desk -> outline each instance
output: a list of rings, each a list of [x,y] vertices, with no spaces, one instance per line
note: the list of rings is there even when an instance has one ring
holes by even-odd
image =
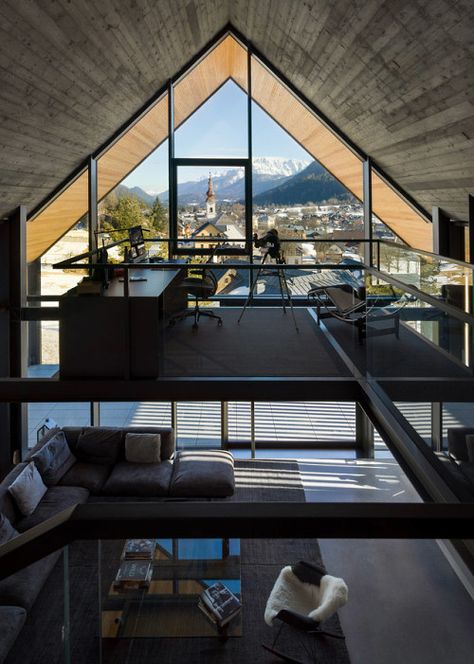
[[[114,278],[102,295],[77,295],[76,288],[69,291],[59,300],[60,334],[60,375],[62,379],[85,378],[115,378],[119,379],[140,378],[155,378],[159,376],[163,327],[170,316],[184,309],[187,305],[187,296],[184,290],[177,287],[185,274],[180,268],[166,270],[154,267],[130,270],[130,276],[147,280],[129,282],[129,297],[124,297],[124,282],[119,278]]]

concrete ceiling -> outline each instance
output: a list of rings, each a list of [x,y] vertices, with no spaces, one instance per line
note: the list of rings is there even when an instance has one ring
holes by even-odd
[[[248,40],[365,152],[425,208],[438,204],[459,219],[467,216],[467,193],[474,193],[474,9],[473,0],[166,0],[1,0],[0,11],[0,217],[23,203],[31,210],[111,135],[230,21]]]

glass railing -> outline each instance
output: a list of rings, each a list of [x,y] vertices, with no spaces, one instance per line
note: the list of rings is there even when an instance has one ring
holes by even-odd
[[[473,289],[473,266],[469,264],[420,251],[409,247],[389,242],[381,241],[373,247],[373,262],[376,267],[406,285],[414,287],[426,293],[466,312],[474,312]]]
[[[349,558],[344,540],[297,536],[292,538],[203,537],[198,539],[161,536],[159,523],[143,527],[145,538],[129,538],[124,532],[112,539],[75,540],[56,554],[44,577],[36,581],[38,595],[30,601],[27,617],[16,607],[0,604],[10,631],[1,632],[6,662],[76,664],[105,664],[204,661],[226,664],[245,656],[248,661],[265,663],[278,653],[293,661],[351,661],[376,661],[381,650],[391,649],[406,661],[411,661],[414,640],[425,657],[445,661],[467,661],[472,643],[472,600],[443,553],[451,545],[434,537],[447,533],[446,518],[441,528],[412,516],[412,522],[419,525],[418,540],[392,535],[392,524],[400,534],[400,516],[433,512],[438,506],[407,504],[405,495],[395,492],[392,476],[379,470],[388,491],[392,482],[393,506],[384,505],[387,520],[373,530],[386,538],[367,539],[368,518],[359,519],[360,538],[351,540]],[[374,603],[392,594],[394,586],[398,590],[391,600],[389,614],[383,611],[373,612]],[[308,632],[309,613],[320,609],[325,618]],[[18,583],[18,593],[22,592],[20,580],[29,574],[25,568],[0,583]],[[326,507],[348,524],[347,507],[333,504]],[[424,592],[415,592],[407,580],[423,578]],[[330,582],[332,597],[320,597],[319,587]],[[394,623],[403,625],[404,640],[393,628]],[[453,623],[456,627],[455,645],[450,638]],[[464,520],[469,518],[468,506],[462,506]],[[35,562],[30,569],[39,569],[45,561]],[[290,616],[277,613],[285,609],[292,612]],[[301,592],[296,595],[290,591],[296,586]],[[24,620],[14,624],[16,614]],[[452,525],[449,532],[462,532]],[[410,620],[405,619],[410,606]]]
[[[378,275],[369,274],[366,278],[367,305],[366,328],[367,339],[366,348],[366,371],[374,377],[385,377],[394,376],[412,378],[437,377],[451,378],[463,378],[472,377],[474,362],[474,319],[470,316],[462,316],[453,308],[444,308],[441,301],[438,306],[435,300],[426,301],[421,293],[418,297],[413,292],[396,287]],[[382,293],[384,302],[377,301],[377,293]]]

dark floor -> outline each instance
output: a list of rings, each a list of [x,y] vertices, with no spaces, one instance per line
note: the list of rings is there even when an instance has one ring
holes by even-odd
[[[368,328],[367,338],[362,345],[358,340],[357,331],[354,326],[331,317],[324,320],[324,324],[348,356],[362,373],[369,372],[372,376],[385,377],[467,377],[472,376],[472,372],[445,352],[426,341],[402,323],[398,340],[393,333],[379,334],[383,328],[382,324],[373,325]],[[384,323],[385,330],[388,324]]]
[[[223,317],[223,326],[218,326],[216,321],[208,318],[201,318],[198,331],[192,330],[192,319],[188,318],[165,330],[163,354],[165,358],[164,376],[349,376],[350,374],[306,309],[295,309],[298,331],[295,327],[291,313],[284,314],[282,308],[248,309],[241,322],[237,323],[241,309],[213,309]]]
[[[312,313],[304,307],[295,309],[298,332],[289,310],[284,314],[281,307],[269,308],[249,308],[239,324],[240,308],[215,308],[215,312],[222,316],[223,325],[219,327],[214,319],[201,318],[198,331],[192,329],[192,317],[166,328],[162,354],[164,358],[163,376],[272,376],[337,377],[350,376],[351,373],[330,343],[325,328],[330,332],[360,372],[382,377],[472,377],[472,372],[445,352],[435,347],[402,323],[398,340],[393,332],[381,335],[380,330],[391,326],[384,323],[374,323],[368,329],[367,338],[363,344],[359,344],[356,327],[331,317],[324,320],[323,327],[319,328]]]

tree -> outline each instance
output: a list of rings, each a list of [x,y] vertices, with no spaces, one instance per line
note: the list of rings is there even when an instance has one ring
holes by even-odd
[[[146,228],[149,224],[148,219],[150,207],[136,197],[127,195],[112,199],[105,204],[103,208],[103,230],[115,231],[112,236],[112,241],[115,241],[128,238],[128,234],[127,229],[140,225]],[[123,255],[125,247],[123,244],[120,249],[121,254]]]
[[[157,196],[154,202],[149,215],[149,220],[151,229],[155,231],[159,236],[166,236],[168,229],[168,217],[167,213],[165,209],[161,203],[159,197]]]

